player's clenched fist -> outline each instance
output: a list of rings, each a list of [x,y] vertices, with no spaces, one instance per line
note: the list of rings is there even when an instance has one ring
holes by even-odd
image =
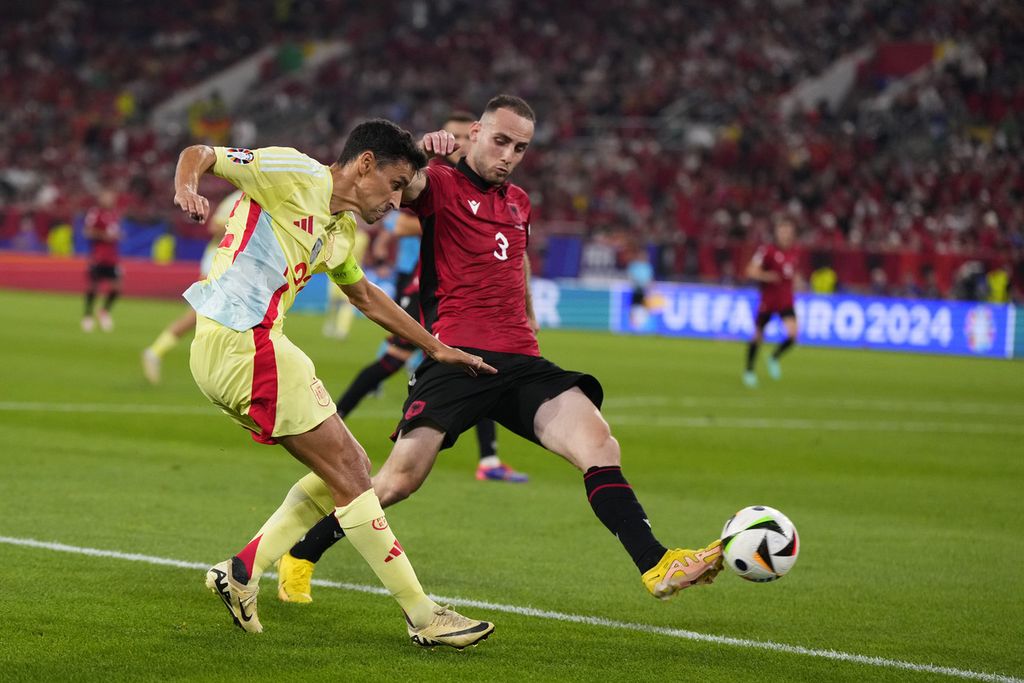
[[[438,156],[446,156],[451,154],[461,146],[455,141],[453,134],[445,130],[440,130],[423,135],[421,146],[426,153]]]
[[[209,213],[209,204],[206,198],[191,190],[186,189],[176,193],[174,199],[174,204],[182,209],[191,220],[195,222],[201,223],[205,222]]]

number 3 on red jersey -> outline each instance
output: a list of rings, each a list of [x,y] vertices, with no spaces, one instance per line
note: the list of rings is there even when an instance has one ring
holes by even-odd
[[[500,231],[494,235],[500,251],[496,250],[491,253],[499,260],[503,261],[508,259],[507,251],[509,244],[508,240]]]

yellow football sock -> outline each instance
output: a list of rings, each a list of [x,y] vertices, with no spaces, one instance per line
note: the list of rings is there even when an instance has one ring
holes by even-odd
[[[282,556],[313,526],[334,508],[333,498],[324,482],[311,472],[298,481],[291,489],[282,504],[265,523],[253,539],[237,556],[247,565],[251,584],[258,581],[259,577]]]
[[[346,506],[337,508],[335,512],[341,527],[354,547],[362,556],[403,609],[413,626],[419,628],[429,624],[433,617],[433,610],[437,605],[426,596],[405,553],[389,526],[379,501],[373,489],[369,489]]]
[[[161,358],[178,343],[178,337],[169,331],[164,330],[149,348],[152,353]]]

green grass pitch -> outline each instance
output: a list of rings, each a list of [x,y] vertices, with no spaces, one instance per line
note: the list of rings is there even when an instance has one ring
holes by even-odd
[[[0,680],[538,680],[909,681],[1024,678],[1024,447],[1024,364],[1009,362],[797,348],[783,361],[784,378],[749,391],[740,384],[742,345],[543,330],[541,348],[552,361],[597,375],[606,389],[605,414],[622,446],[625,470],[663,543],[690,546],[712,540],[735,509],[754,504],[773,505],[791,516],[804,541],[793,573],[773,584],[750,584],[724,571],[712,587],[688,590],[665,604],[646,595],[633,564],[586,504],[580,475],[558,458],[498,428],[500,456],[532,477],[520,486],[474,481],[475,439],[470,433],[442,457],[421,491],[388,513],[428,592],[509,607],[460,607],[498,624],[493,638],[467,652],[418,650],[408,642],[400,614],[390,598],[321,585],[309,606],[281,604],[266,581],[259,609],[266,633],[252,637],[237,630],[196,569],[18,545],[24,539],[202,563],[217,562],[241,548],[304,470],[280,448],[260,446],[206,403],[188,374],[186,342],[166,357],[163,385],[151,388],[141,377],[138,354],[184,306],[175,302],[124,300],[115,308],[116,331],[82,334],[78,296],[0,292],[6,319],[0,330],[0,626]],[[320,317],[295,314],[287,322],[288,335],[308,353],[333,396],[375,352],[383,333],[363,319],[344,343],[322,337]],[[384,461],[405,389],[398,376],[347,421],[378,467]],[[320,579],[375,587],[373,574],[344,541],[326,556],[315,574]],[[632,624],[634,628],[534,616],[510,608],[529,608]],[[685,632],[739,639],[736,643],[701,641]],[[825,649],[876,660],[820,657]]]

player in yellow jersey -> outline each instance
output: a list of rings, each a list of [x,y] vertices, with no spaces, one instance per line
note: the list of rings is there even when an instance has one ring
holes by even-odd
[[[163,356],[171,350],[185,334],[194,329],[196,322],[196,312],[190,306],[186,312],[169,324],[154,341],[142,354],[142,364],[144,376],[153,385],[160,383]],[[211,237],[200,263],[200,275],[205,278],[209,273],[214,257],[225,232],[227,221],[236,204],[240,202],[243,194],[239,189],[223,199],[209,221],[208,228]]]
[[[436,147],[451,144],[440,132],[424,136],[421,151],[407,131],[381,119],[361,123],[351,132],[337,161],[328,167],[290,148],[273,147],[253,150],[195,145],[182,151],[176,168],[174,202],[195,221],[205,220],[210,206],[197,191],[200,176],[208,171],[235,184],[245,194],[231,215],[208,277],[192,285],[184,295],[199,316],[191,351],[190,367],[199,388],[211,401],[261,443],[279,443],[312,471],[297,482],[269,521],[240,552],[208,570],[205,584],[223,600],[238,627],[253,633],[263,630],[256,612],[260,575],[326,513],[333,511],[346,535],[403,609],[410,639],[419,646],[450,645],[460,649],[483,640],[494,630],[491,623],[466,618],[427,598],[371,487],[368,456],[340,418],[310,359],[283,334],[284,315],[313,273],[325,272],[366,316],[388,330],[410,340],[436,361],[461,367],[471,375],[496,372],[479,357],[449,347],[430,335],[378,288],[367,281],[351,253],[356,228],[353,211],[371,224],[398,206],[403,191]]]

